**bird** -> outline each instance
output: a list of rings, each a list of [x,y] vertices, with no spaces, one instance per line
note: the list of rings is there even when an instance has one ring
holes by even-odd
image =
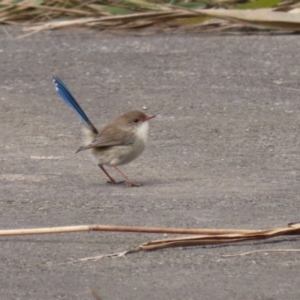
[[[88,149],[96,161],[99,167],[109,179],[106,183],[113,184],[125,183],[129,187],[138,187],[140,184],[131,180],[127,175],[118,168],[118,166],[127,164],[140,156],[145,149],[148,136],[149,124],[149,120],[155,117],[155,115],[148,115],[141,111],[137,110],[133,110],[123,113],[100,130],[95,127],[62,80],[58,76],[53,76],[53,82],[58,94],[76,113],[80,118],[84,126],[84,135],[85,137],[83,145],[78,148],[76,152],[77,153]],[[106,166],[111,167],[118,171],[124,179],[124,181],[118,182],[109,174],[105,168]]]

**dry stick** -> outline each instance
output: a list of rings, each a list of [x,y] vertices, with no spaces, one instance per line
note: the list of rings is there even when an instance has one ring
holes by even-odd
[[[292,226],[284,228],[278,228],[266,230],[256,230],[246,232],[238,233],[234,233],[214,234],[214,230],[209,230],[212,232],[209,234],[204,234],[200,236],[193,236],[172,238],[160,240],[155,240],[144,243],[138,247],[130,250],[118,253],[106,254],[93,257],[89,257],[83,258],[77,261],[99,260],[103,258],[112,257],[122,257],[128,254],[137,252],[142,251],[150,251],[162,249],[172,247],[180,247],[193,246],[206,245],[225,244],[237,242],[241,242],[251,240],[256,240],[267,239],[278,236],[283,235],[295,235],[300,234],[300,224],[293,224]],[[300,252],[300,250],[296,250],[292,252]]]
[[[223,229],[196,229],[174,228],[162,228],[148,227],[126,226],[102,225],[81,225],[79,226],[71,226],[57,227],[43,228],[21,229],[0,230],[0,236],[32,235],[43,234],[65,233],[78,232],[100,231],[121,232],[154,233],[182,234],[198,234],[196,235],[204,234],[206,235],[211,234],[215,235],[232,234],[236,233],[241,234],[254,233],[258,230],[245,230]]]
[[[172,228],[156,228],[142,227],[120,226],[98,225],[69,226],[67,227],[42,228],[13,230],[0,230],[0,236],[28,235],[39,234],[61,233],[89,231],[109,231],[118,232],[159,233],[182,234],[197,234],[198,236],[181,237],[152,241],[145,243],[134,249],[125,252],[121,255],[123,256],[128,253],[132,253],[140,251],[149,251],[172,247],[193,246],[202,245],[225,244],[250,240],[256,240],[267,239],[282,235],[295,235],[300,234],[300,224],[294,224],[288,227],[263,230],[243,230],[221,229],[194,229]]]
[[[139,250],[148,251],[172,247],[192,246],[203,245],[227,244],[230,243],[241,242],[251,240],[258,240],[267,239],[279,236],[286,235],[296,235],[300,234],[300,225],[299,224],[284,228],[278,228],[266,230],[259,230],[246,233],[241,233],[212,235],[208,235],[185,237],[173,238],[160,240],[156,240],[148,242],[143,244],[138,247]]]
[[[41,234],[66,233],[77,232],[103,231],[116,232],[158,233],[181,234],[196,234],[199,236],[193,236],[172,238],[147,242],[134,249],[124,252],[85,258],[84,258],[79,261],[96,260],[106,257],[121,257],[127,254],[142,251],[148,251],[161,249],[171,247],[196,246],[200,245],[225,244],[250,240],[257,240],[266,239],[282,235],[295,235],[300,234],[300,224],[296,223],[284,228],[277,228],[265,230],[245,230],[223,229],[195,229],[173,228],[138,227],[130,226],[97,225],[66,226],[64,227],[40,228],[26,229],[0,230],[0,236],[32,235]]]
[[[218,236],[219,239],[230,238],[248,238],[255,237],[256,239],[265,238],[265,236],[272,237],[279,235],[298,234],[300,233],[300,224],[295,224],[291,226],[283,228],[277,228],[264,230],[218,229],[198,229],[176,228],[141,227],[137,226],[126,226],[104,225],[96,225],[63,226],[63,227],[35,228],[29,229],[16,229],[0,230],[0,236],[30,235],[43,234],[63,233],[78,232],[100,231],[121,232],[155,233],[182,234],[193,234],[202,235],[201,238],[203,239],[214,236]],[[155,243],[165,242],[184,239],[188,240],[193,239],[197,239],[200,237],[193,237],[177,238],[154,241],[152,242]]]

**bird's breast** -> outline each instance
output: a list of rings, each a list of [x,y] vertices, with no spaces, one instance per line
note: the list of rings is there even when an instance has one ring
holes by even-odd
[[[121,149],[119,158],[115,161],[112,162],[112,164],[124,165],[132,161],[142,154],[142,153],[145,149],[145,142],[141,139],[137,137],[134,143],[126,146],[121,146],[122,150]]]

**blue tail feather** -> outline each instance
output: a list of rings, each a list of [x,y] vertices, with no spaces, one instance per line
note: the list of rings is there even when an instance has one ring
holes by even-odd
[[[83,110],[72,95],[71,93],[63,82],[59,77],[55,76],[54,75],[53,80],[57,92],[64,101],[76,112],[84,124],[91,128],[92,132],[96,134],[98,133],[97,129],[95,127],[89,119]]]

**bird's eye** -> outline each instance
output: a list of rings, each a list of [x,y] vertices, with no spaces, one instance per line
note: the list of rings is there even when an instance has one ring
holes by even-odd
[[[134,119],[133,121],[134,123],[138,123],[139,121],[139,119]]]

